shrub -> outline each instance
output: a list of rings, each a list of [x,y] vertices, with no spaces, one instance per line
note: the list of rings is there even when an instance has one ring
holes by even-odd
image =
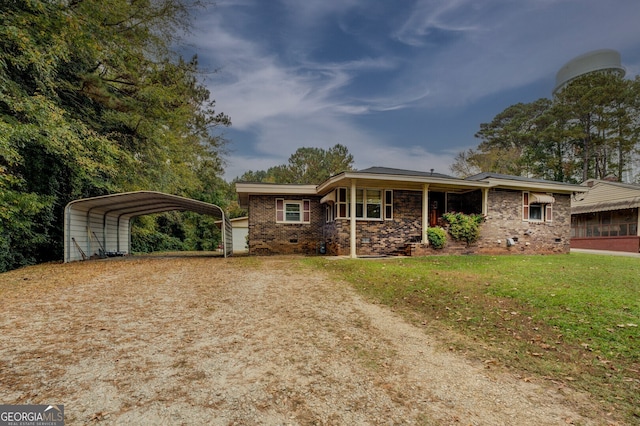
[[[468,245],[475,243],[480,238],[480,224],[485,218],[481,215],[476,214],[468,215],[461,213],[446,213],[442,216],[449,224],[449,232],[454,240],[463,241]]]
[[[429,245],[435,249],[442,249],[446,244],[446,232],[443,228],[439,227],[429,227],[427,230],[427,236]]]

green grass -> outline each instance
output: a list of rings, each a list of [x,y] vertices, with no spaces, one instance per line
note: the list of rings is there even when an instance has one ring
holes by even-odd
[[[309,258],[306,262],[320,268],[330,268],[333,273],[350,282],[364,296],[392,307],[419,324],[428,325],[432,330],[445,329],[453,330],[462,337],[445,343],[481,359],[489,357],[506,367],[516,369],[526,375],[553,380],[590,393],[603,404],[603,409],[634,423],[640,423],[640,259],[582,254],[546,256],[445,256],[380,260],[332,260],[324,258]]]

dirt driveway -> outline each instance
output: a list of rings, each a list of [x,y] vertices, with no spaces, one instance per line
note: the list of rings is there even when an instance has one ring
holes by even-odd
[[[67,425],[97,423],[105,424],[318,425],[384,425],[407,424],[444,425],[526,425],[607,424],[603,419],[588,419],[577,413],[589,401],[568,390],[522,379],[449,351],[423,330],[409,324],[389,309],[365,302],[345,283],[333,281],[329,274],[308,271],[294,258],[135,258],[56,265],[42,265],[0,275],[0,404],[64,404]]]

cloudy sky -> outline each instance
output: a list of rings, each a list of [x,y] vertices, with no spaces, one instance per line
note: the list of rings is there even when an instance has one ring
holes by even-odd
[[[448,173],[455,154],[480,143],[474,136],[480,126],[510,105],[551,96],[557,70],[574,57],[596,49],[608,48],[620,51],[629,78],[640,73],[640,0],[218,0],[213,7],[198,11],[194,30],[183,49],[185,55],[198,54],[202,70],[211,71],[203,76],[218,109],[229,115],[234,125],[224,133],[230,141],[225,177],[228,181],[249,170],[263,170],[284,163],[300,147],[328,148],[338,143],[348,147],[358,169],[381,166]]]

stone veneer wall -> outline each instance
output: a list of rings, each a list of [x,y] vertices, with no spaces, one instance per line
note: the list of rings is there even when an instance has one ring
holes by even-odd
[[[324,222],[324,208],[320,203],[320,197],[308,196],[310,197],[294,196],[285,197],[281,196],[249,196],[249,253],[255,255],[284,254],[316,254],[322,239],[322,226]],[[297,200],[310,199],[310,223],[304,224],[276,223],[276,213],[275,206],[277,198],[284,198],[288,200]]]
[[[357,236],[356,248],[358,255],[374,255],[391,254],[395,251],[403,248],[413,238],[421,238],[422,193],[416,191],[394,190],[393,195],[393,219],[387,220],[357,220],[356,224]],[[327,243],[328,254],[335,255],[350,255],[350,219],[337,219],[325,225],[325,239]]]
[[[481,226],[481,235],[478,242],[469,246],[462,242],[455,241],[447,234],[447,244],[445,248],[437,250],[422,244],[411,244],[411,256],[445,255],[450,254],[537,254],[570,253],[570,196],[566,194],[554,194],[555,202],[553,206],[553,222],[530,222],[522,220],[522,191],[496,189],[490,191],[488,215]],[[507,238],[516,239],[515,244],[507,247]]]
[[[571,203],[569,194],[553,194],[555,202],[552,206],[552,221],[548,222],[522,221],[522,191],[497,189],[492,189],[489,193],[489,206],[487,218],[481,227],[481,239],[478,243],[478,253],[568,253],[570,249],[570,237]],[[508,247],[506,241],[508,237],[516,240],[515,245]]]
[[[530,254],[559,253],[568,253],[570,249],[570,196],[566,194],[554,194],[553,218],[551,222],[530,222],[522,220],[522,191],[516,190],[492,189],[488,195],[488,214],[481,226],[480,241],[470,246],[453,240],[448,236],[447,246],[439,251],[422,244],[411,244],[411,255],[458,254],[484,253],[493,254],[526,253]],[[377,255],[390,254],[405,247],[410,240],[421,236],[422,192],[396,190],[394,194],[394,219],[390,221],[357,221],[357,255]],[[324,226],[327,239],[328,254],[339,255],[348,255],[350,251],[349,244],[349,219],[343,219]],[[513,246],[507,247],[507,237],[516,240]]]

